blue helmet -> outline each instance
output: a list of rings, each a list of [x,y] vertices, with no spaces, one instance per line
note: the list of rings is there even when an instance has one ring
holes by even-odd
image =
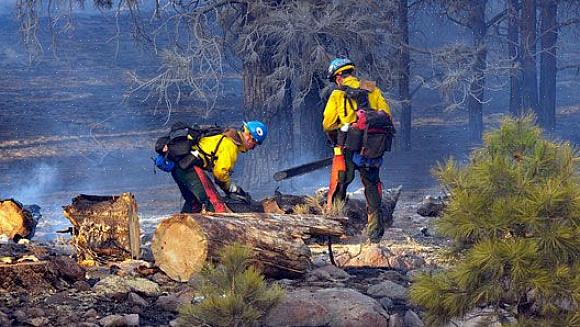
[[[327,78],[331,81],[333,81],[336,74],[346,70],[352,69],[356,68],[354,64],[350,59],[346,58],[334,58],[336,59],[332,60],[328,68],[327,74]]]
[[[254,139],[258,144],[262,144],[265,139],[267,135],[267,126],[263,123],[259,121],[249,121],[243,123],[244,128],[251,134]]]

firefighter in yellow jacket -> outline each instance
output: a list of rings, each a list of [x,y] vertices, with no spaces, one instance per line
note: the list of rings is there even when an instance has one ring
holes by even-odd
[[[328,69],[328,79],[335,83],[337,87],[330,95],[323,113],[323,130],[335,138],[335,143],[340,146],[345,137],[351,125],[357,122],[357,111],[361,105],[347,96],[347,89],[360,90],[365,90],[365,105],[376,111],[384,111],[391,118],[391,111],[380,90],[374,82],[359,80],[354,74],[355,66],[353,62],[346,58],[336,58],[331,63]],[[345,171],[339,171],[334,194],[330,196],[334,200],[345,201],[348,185],[353,181],[355,170],[360,172],[361,180],[364,186],[367,203],[368,224],[367,231],[370,242],[377,243],[382,239],[385,227],[390,227],[391,221],[385,222],[380,212],[382,189],[379,173],[382,159],[369,163],[356,163],[353,159],[357,154],[344,147],[340,147],[344,156]]]
[[[229,129],[220,134],[204,137],[192,149],[191,153],[197,158],[196,165],[212,173],[215,183],[229,196],[249,202],[251,198],[249,194],[231,180],[231,175],[239,154],[253,149],[265,140],[267,133],[266,125],[258,121],[250,121],[243,124],[243,130]],[[185,201],[181,211],[183,213],[201,212],[202,206],[211,211],[215,211],[208,195],[207,187],[193,168],[183,169],[178,164],[172,172],[172,176],[177,184]]]

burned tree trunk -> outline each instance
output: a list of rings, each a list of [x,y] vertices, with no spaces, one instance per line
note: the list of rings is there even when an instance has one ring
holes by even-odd
[[[399,19],[400,39],[401,47],[400,45],[399,76],[399,89],[400,99],[402,103],[401,123],[401,147],[403,151],[409,151],[411,147],[412,110],[411,104],[410,85],[410,64],[409,39],[409,23],[408,19],[409,11],[409,7],[408,0],[401,0],[399,3]]]
[[[510,74],[510,114],[515,117],[523,115],[522,104],[522,81],[521,58],[521,51],[519,35],[519,29],[520,21],[516,4],[517,0],[507,0],[508,20],[508,46],[509,56],[512,60],[512,68]]]
[[[483,108],[485,81],[485,71],[487,67],[487,51],[485,41],[485,37],[487,33],[487,28],[485,18],[486,1],[479,1],[474,5],[473,9],[472,21],[470,27],[474,35],[474,40],[476,51],[474,70],[474,80],[471,82],[468,100],[469,122],[469,133],[471,143],[480,143],[483,131]]]
[[[5,235],[10,239],[17,242],[22,238],[30,239],[34,236],[35,230],[38,220],[34,217],[33,212],[18,202],[12,199],[0,200],[0,235]]]
[[[538,105],[537,76],[536,57],[536,0],[522,0],[521,27],[522,60],[523,78],[522,86],[523,106],[523,111],[534,110],[539,120],[543,116],[541,110]]]
[[[74,198],[72,204],[64,207],[64,215],[74,225],[74,242],[78,251],[79,260],[94,260],[100,257],[112,257],[116,259],[138,258],[140,254],[140,230],[139,219],[137,215],[137,205],[132,193],[124,193],[119,196],[106,196],[80,195]]]
[[[328,219],[324,216],[246,213],[248,214],[195,214],[189,215],[179,214],[165,220],[158,225],[152,243],[152,250],[156,264],[171,278],[178,281],[188,281],[192,274],[200,270],[208,258],[217,258],[220,250],[223,246],[236,242],[240,243],[251,248],[254,252],[256,262],[262,267],[265,274],[271,276],[295,276],[303,274],[310,266],[310,251],[303,240],[315,235],[329,235],[338,236],[344,233],[343,223],[345,218]]]
[[[557,61],[557,49],[558,27],[557,18],[558,4],[556,0],[545,0],[541,6],[541,39],[540,74],[540,106],[544,114],[540,121],[544,127],[550,130],[555,129],[556,95]]]

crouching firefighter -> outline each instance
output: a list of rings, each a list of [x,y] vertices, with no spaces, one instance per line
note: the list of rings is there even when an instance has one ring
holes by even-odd
[[[370,243],[379,243],[386,228],[391,227],[392,221],[384,221],[380,210],[382,195],[382,186],[379,173],[385,151],[390,151],[393,136],[395,132],[390,108],[375,82],[360,80],[354,75],[355,67],[354,63],[346,58],[336,58],[329,65],[327,78],[336,85],[328,100],[323,113],[323,128],[328,134],[334,144],[334,156],[327,205],[331,205],[335,200],[346,201],[347,186],[354,180],[355,169],[359,171],[365,190],[368,220],[367,233]]]
[[[218,212],[226,212],[227,210],[216,191],[213,183],[209,180],[204,171],[211,171],[214,181],[225,193],[230,198],[250,203],[251,196],[231,180],[231,175],[239,154],[253,149],[265,140],[267,133],[267,126],[259,121],[243,122],[242,130],[230,128],[224,129],[216,126],[206,127],[195,125],[191,127],[181,123],[174,124],[168,136],[162,137],[157,141],[156,148],[158,155],[155,159],[157,167],[170,172],[180,191],[185,201],[180,213],[199,213],[204,207],[206,211]]]

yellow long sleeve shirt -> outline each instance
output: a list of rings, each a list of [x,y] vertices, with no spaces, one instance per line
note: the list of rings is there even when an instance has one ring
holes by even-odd
[[[335,89],[330,95],[323,113],[323,128],[326,132],[334,130],[347,123],[354,123],[356,120],[356,111],[358,107],[355,101],[346,101],[346,112],[345,109],[345,99],[346,95],[345,91]],[[382,110],[391,116],[391,111],[389,106],[382,94],[381,90],[377,87],[373,86],[368,95],[370,105],[373,110]],[[345,79],[343,84],[348,87],[355,88],[361,88],[361,83],[359,79],[353,76],[348,76]]]
[[[241,137],[237,131],[235,134],[220,134],[201,138],[198,145],[193,148],[196,150],[200,150],[200,156],[204,163],[204,169],[208,169],[211,167],[209,155],[216,150],[214,163],[213,164],[212,173],[217,184],[223,189],[229,189],[231,182],[231,174],[238,158],[238,154],[246,151],[241,141]],[[221,143],[217,146],[221,139]]]

